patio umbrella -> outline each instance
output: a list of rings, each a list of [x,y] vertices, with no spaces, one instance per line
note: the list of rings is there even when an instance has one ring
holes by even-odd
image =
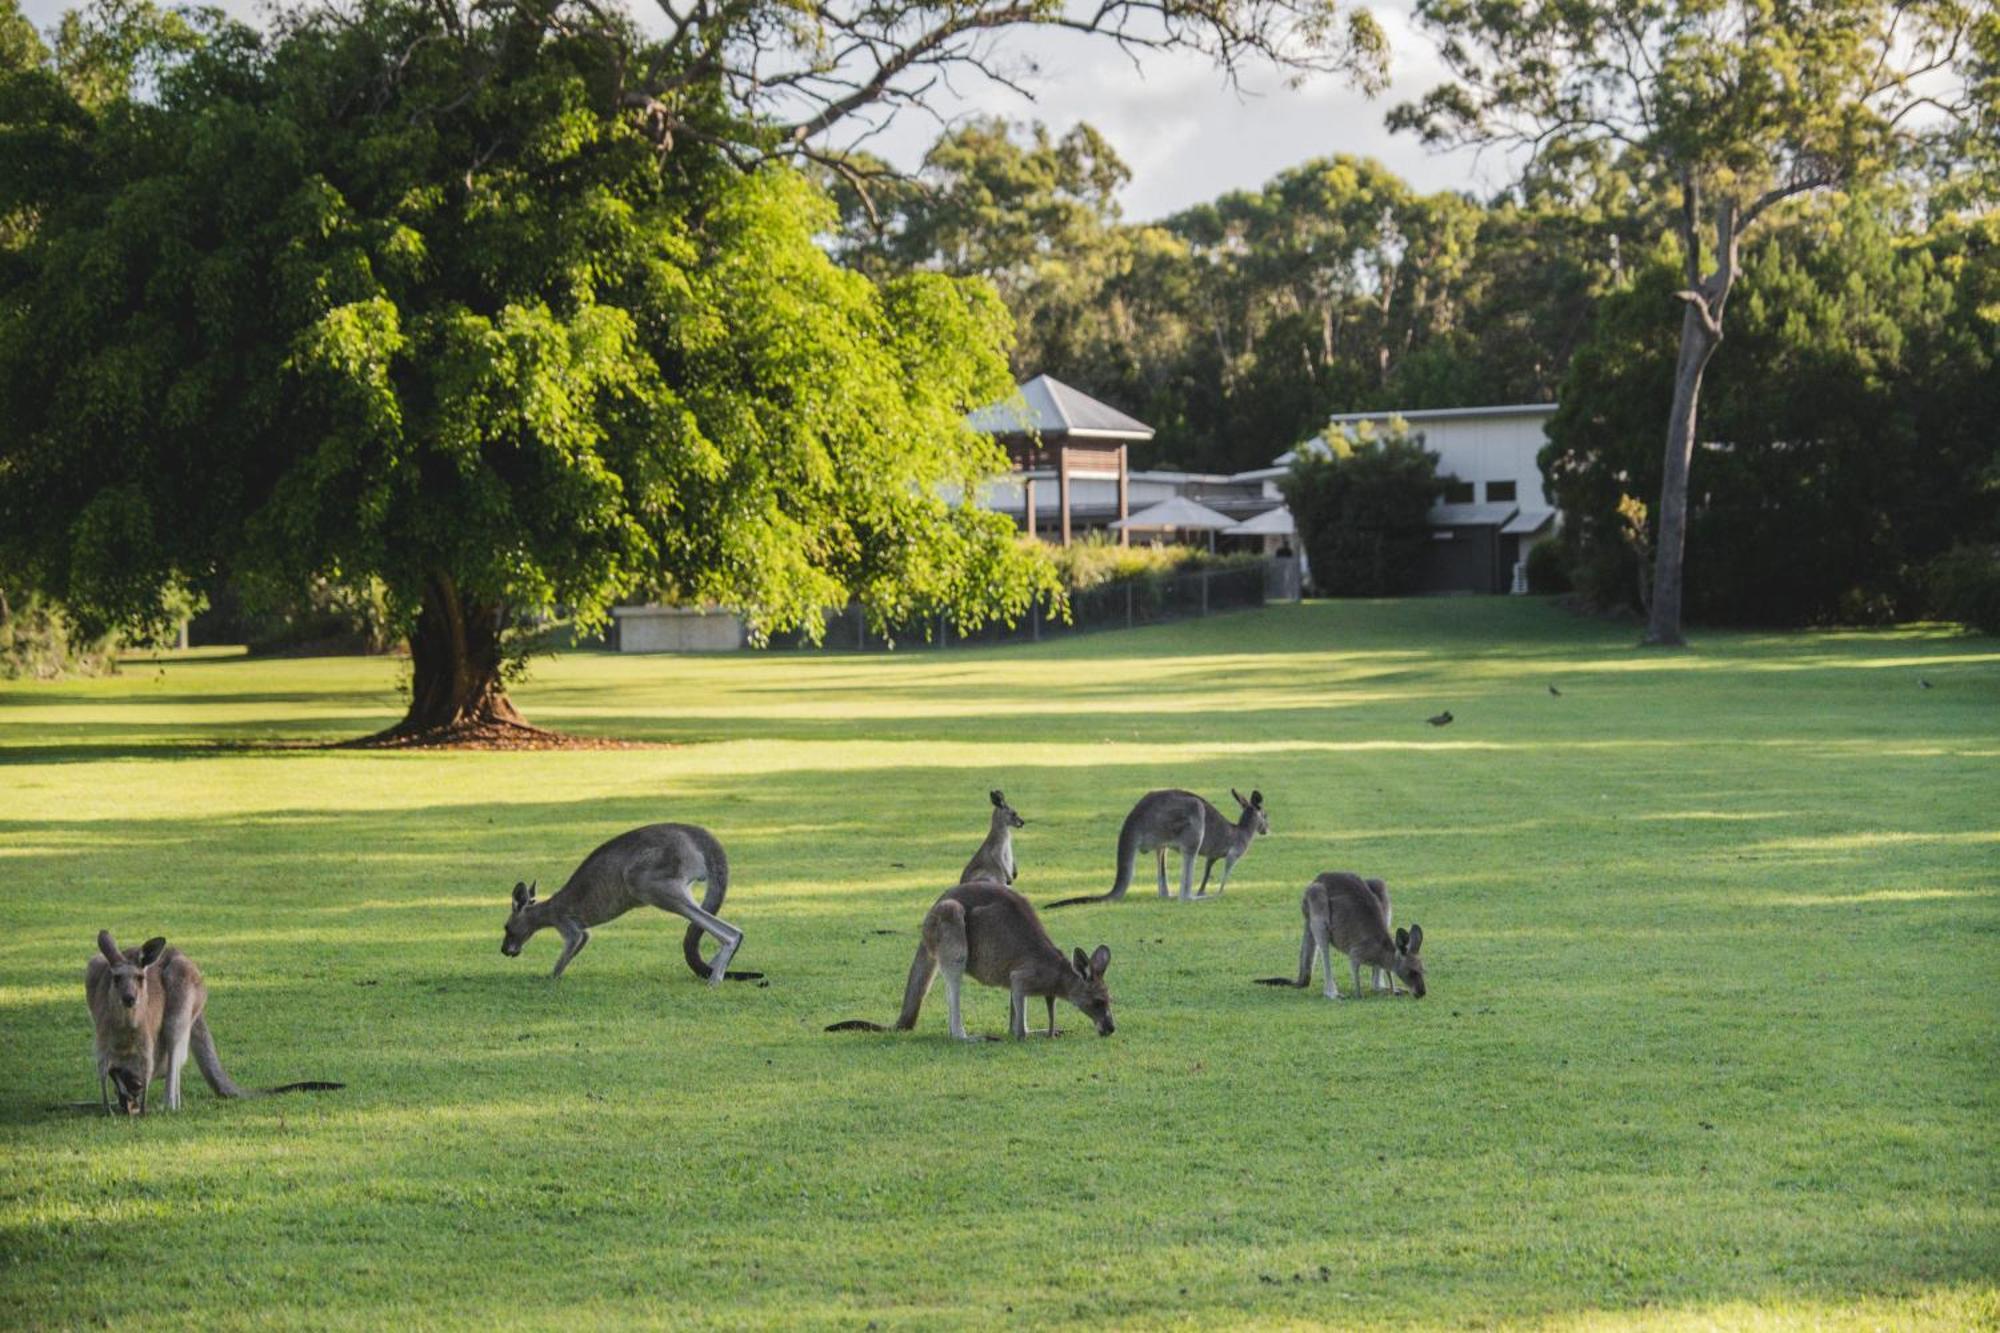
[[[1150,506],[1112,524],[1112,528],[1130,531],[1204,531],[1208,533],[1210,549],[1214,547],[1214,533],[1229,528],[1235,522],[1227,516],[1183,496],[1176,496]]]
[[[1288,507],[1280,506],[1223,529],[1225,535],[1244,536],[1267,536],[1292,537],[1296,535],[1296,525]]]

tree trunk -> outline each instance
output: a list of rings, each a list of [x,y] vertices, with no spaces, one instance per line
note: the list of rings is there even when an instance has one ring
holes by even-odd
[[[454,733],[498,727],[531,729],[507,697],[501,675],[503,614],[500,607],[465,599],[450,576],[439,574],[428,579],[416,626],[411,636],[412,674],[411,703],[405,719],[388,734],[403,739],[433,736],[446,740]]]
[[[1700,311],[1690,304],[1684,314],[1664,459],[1653,575],[1646,643],[1675,647],[1685,643],[1681,627],[1684,558],[1690,466],[1697,432],[1697,413],[1701,383],[1705,368],[1719,340],[1713,336]]]

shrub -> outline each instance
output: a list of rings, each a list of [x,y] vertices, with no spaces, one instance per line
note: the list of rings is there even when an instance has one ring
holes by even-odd
[[[1533,545],[1529,550],[1526,558],[1528,587],[1531,593],[1543,594],[1564,593],[1573,589],[1570,573],[1559,542],[1546,540]]]
[[[80,629],[59,607],[32,593],[20,605],[10,607],[4,595],[0,593],[0,677],[50,680],[69,675],[101,675],[115,673],[118,640],[115,634],[90,635]]]
[[[1153,546],[1120,546],[1105,534],[1094,534],[1067,547],[1051,548],[1050,553],[1065,589],[1074,592],[1126,579],[1167,576],[1200,570],[1239,567],[1262,560],[1261,555],[1238,553],[1214,554],[1198,547],[1173,545]]]
[[[1429,508],[1453,480],[1436,474],[1437,455],[1426,451],[1397,423],[1388,437],[1338,439],[1329,454],[1315,454],[1302,448],[1290,474],[1279,484],[1297,523],[1316,590],[1326,596],[1383,596],[1407,591],[1419,574],[1430,539]]]
[[[1939,618],[1957,621],[1990,634],[2000,634],[2000,546],[1962,544],[1934,559],[1928,567],[1927,587],[1930,609]]]

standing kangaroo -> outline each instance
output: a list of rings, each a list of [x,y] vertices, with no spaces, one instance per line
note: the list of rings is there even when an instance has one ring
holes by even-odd
[[[337,1082],[309,1081],[250,1091],[236,1085],[221,1065],[204,1015],[208,988],[192,960],[157,936],[135,951],[120,951],[109,931],[99,931],[99,954],[86,965],[86,997],[94,1020],[101,1106],[111,1114],[108,1084],[115,1085],[121,1112],[141,1115],[146,1109],[148,1088],[164,1065],[169,1111],[182,1109],[181,1077],[190,1052],[205,1079],[220,1098],[239,1098],[297,1090],[332,1090],[344,1086]]]
[[[1157,790],[1142,797],[1124,821],[1117,844],[1116,882],[1108,893],[1069,898],[1048,904],[1047,909],[1122,898],[1131,884],[1138,855],[1156,852],[1159,897],[1169,897],[1166,864],[1167,848],[1177,848],[1182,856],[1180,900],[1197,901],[1222,893],[1235,864],[1246,853],[1255,836],[1271,831],[1261,792],[1255,789],[1247,800],[1232,787],[1231,794],[1241,806],[1241,817],[1232,824],[1216,807],[1198,795],[1179,789]],[[1222,876],[1214,895],[1205,891],[1215,861],[1224,862]],[[1193,888],[1192,866],[1196,857],[1206,858],[1200,893]]]
[[[1017,866],[1012,849],[1012,829],[1025,826],[1025,822],[1008,804],[1001,789],[994,789],[988,794],[994,808],[987,837],[961,873],[960,882],[991,881],[1011,885],[1017,877]]]
[[[1258,979],[1259,984],[1308,987],[1315,954],[1322,959],[1325,998],[1342,999],[1335,978],[1333,956],[1336,951],[1345,954],[1350,964],[1353,993],[1360,997],[1362,966],[1374,968],[1374,990],[1395,993],[1393,982],[1383,986],[1384,972],[1404,981],[1415,998],[1422,999],[1426,992],[1425,968],[1420,953],[1423,934],[1420,924],[1390,935],[1390,908],[1387,887],[1379,880],[1367,880],[1346,872],[1326,872],[1306,888],[1301,906],[1305,922],[1297,980],[1281,977]]]
[[[561,890],[547,900],[537,900],[535,884],[516,883],[513,893],[513,908],[505,926],[501,952],[515,958],[536,932],[553,925],[564,941],[551,976],[557,979],[590,939],[589,927],[604,924],[639,906],[649,905],[691,921],[683,942],[684,957],[693,973],[710,981],[761,979],[762,972],[727,972],[727,965],[742,942],[743,933],[714,914],[723,904],[729,881],[728,859],[720,843],[705,829],[692,825],[664,823],[644,826],[609,840],[586,857]],[[720,946],[712,962],[704,965],[698,944],[704,932],[715,936]],[[703,901],[697,906],[688,889],[698,880],[708,884]]]
[[[1056,1036],[1054,1007],[1058,997],[1076,1006],[1093,1021],[1100,1036],[1110,1036],[1115,1029],[1104,975],[1110,960],[1109,947],[1101,945],[1088,957],[1079,947],[1067,958],[1051,940],[1030,903],[1017,892],[995,882],[962,883],[941,896],[925,916],[920,942],[909,971],[902,1008],[894,1030],[913,1030],[929,987],[940,970],[944,974],[951,1036],[961,1041],[980,1040],[966,1033],[961,1014],[961,986],[966,972],[985,985],[1010,989],[1010,1034],[1018,1040],[1026,1037],[1025,1003],[1030,995],[1046,998],[1049,1036]],[[887,1029],[866,1020],[850,1020],[828,1026],[827,1031]]]

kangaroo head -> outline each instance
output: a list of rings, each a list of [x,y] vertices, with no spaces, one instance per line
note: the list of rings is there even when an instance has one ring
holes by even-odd
[[[1237,801],[1250,821],[1253,835],[1266,834],[1270,833],[1270,824],[1265,810],[1261,791],[1254,789],[1249,798],[1244,797],[1232,787],[1231,794]]]
[[[517,883],[513,891],[512,910],[505,926],[501,952],[508,957],[517,957],[528,939],[535,933],[536,927],[527,923],[526,914],[536,903],[536,883]]]
[[[154,937],[145,943],[136,962],[119,949],[109,931],[100,931],[97,942],[101,953],[109,965],[112,990],[128,1015],[134,1015],[145,997],[149,979],[147,972],[167,948],[164,937]]]
[[[1101,945],[1089,956],[1080,948],[1074,949],[1072,961],[1074,971],[1065,997],[1094,1022],[1101,1037],[1107,1037],[1115,1031],[1111,1010],[1111,997],[1103,979],[1111,957],[1108,946]]]
[[[1025,820],[1009,806],[1001,790],[995,789],[988,794],[996,812],[995,819],[1006,826],[1016,828],[1025,827]]]
[[[1414,925],[1407,929],[1398,928],[1395,933],[1396,954],[1392,972],[1407,984],[1415,998],[1422,999],[1426,992],[1425,969],[1420,954],[1423,933],[1420,925]]]

